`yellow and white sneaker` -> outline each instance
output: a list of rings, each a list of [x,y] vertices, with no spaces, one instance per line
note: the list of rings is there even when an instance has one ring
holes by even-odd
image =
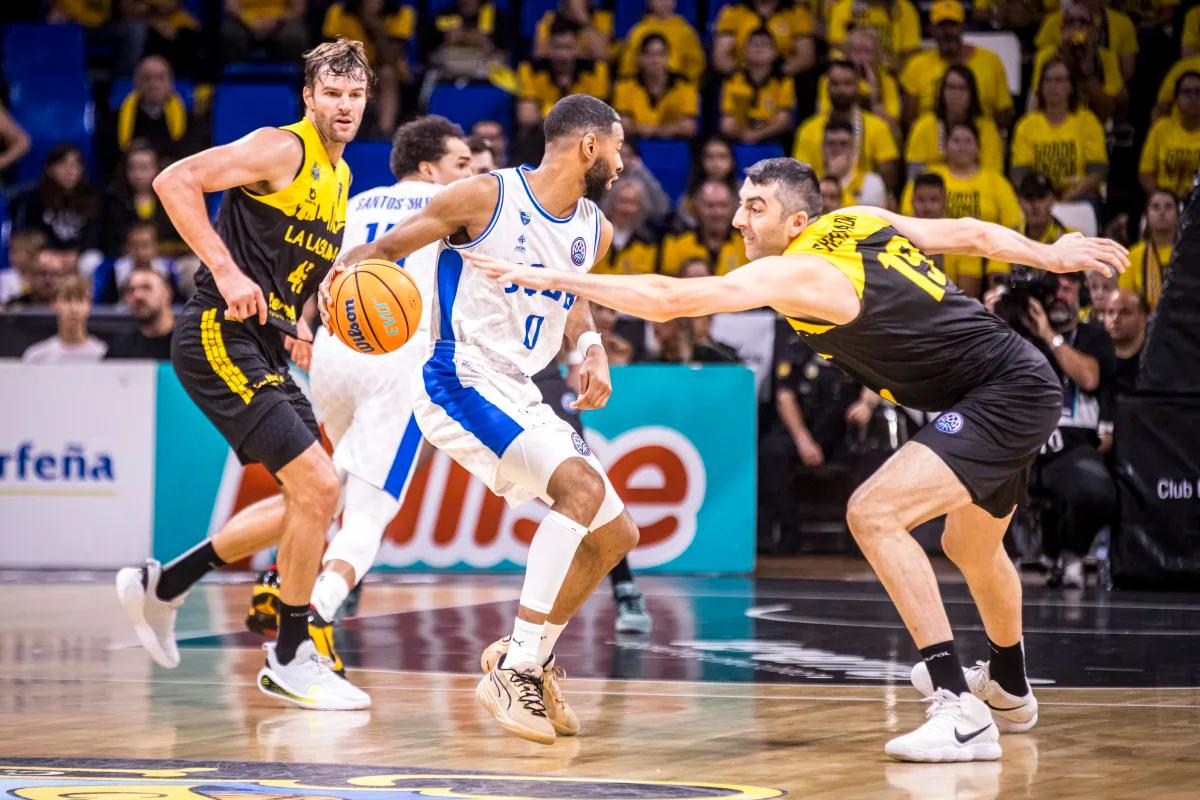
[[[276,643],[268,643],[263,646],[267,654],[265,665],[258,674],[257,685],[264,694],[304,708],[315,710],[355,710],[369,707],[371,703],[369,695],[335,673],[329,660],[321,655],[311,640],[306,640],[298,648],[292,661],[283,665],[276,658]]]
[[[973,667],[963,669],[965,679],[972,695],[985,703],[991,711],[997,727],[1001,733],[1021,733],[1031,730],[1038,722],[1038,703],[1030,687],[1024,696],[1016,696],[1007,692],[995,681],[990,678],[989,661],[978,661]],[[933,694],[933,685],[924,661],[916,663],[911,672],[911,682],[919,692],[927,697]]]
[[[548,719],[543,699],[543,671],[536,663],[517,664],[510,668],[496,668],[487,673],[477,686],[476,695],[479,702],[504,729],[521,738],[541,744],[553,744],[556,737],[555,729]]]
[[[579,719],[567,702],[562,687],[562,682],[566,677],[565,671],[557,665],[553,653],[543,666],[543,697],[546,714],[556,733],[563,736],[572,736],[577,734],[581,727]],[[490,645],[481,656],[481,669],[486,674],[491,672],[509,650],[510,636],[506,636]]]

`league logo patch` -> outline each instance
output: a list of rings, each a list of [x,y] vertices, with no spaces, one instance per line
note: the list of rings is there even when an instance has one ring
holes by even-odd
[[[571,260],[577,266],[583,266],[586,260],[586,242],[582,237],[578,237],[572,242],[571,251]]]
[[[318,163],[314,161],[312,165],[311,174],[312,180],[315,182],[319,180],[321,173],[320,168]]]
[[[934,424],[937,430],[943,433],[952,435],[958,433],[962,430],[964,423],[964,419],[959,413],[950,411],[945,413],[938,417]]]
[[[578,433],[572,432],[572,441],[576,450],[585,457],[591,454],[591,451],[587,444]]]
[[[529,214],[522,210],[518,212],[522,224],[527,225],[531,222],[531,218]]]

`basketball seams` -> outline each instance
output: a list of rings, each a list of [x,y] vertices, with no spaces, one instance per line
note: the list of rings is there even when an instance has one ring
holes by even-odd
[[[352,272],[355,282],[355,295],[359,302],[360,310],[364,325],[370,332],[373,344],[377,349],[382,350],[382,343],[378,335],[371,324],[366,308],[367,304],[363,298],[362,287],[360,281],[360,272],[356,265]],[[382,285],[383,282],[369,272],[365,273],[374,278]]]
[[[407,343],[411,337],[412,331],[412,326],[409,321],[404,305],[400,299],[392,290],[392,287],[385,281],[375,276],[381,285],[393,299],[399,316],[405,321],[406,327],[404,342]]]

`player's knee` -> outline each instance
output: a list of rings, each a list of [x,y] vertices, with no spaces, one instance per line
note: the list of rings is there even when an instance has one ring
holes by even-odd
[[[337,509],[340,491],[340,484],[333,462],[327,458],[316,459],[301,481],[293,481],[291,485],[285,485],[288,503],[318,517],[332,519]]]
[[[891,513],[875,498],[869,488],[869,484],[863,484],[851,496],[847,505],[846,520],[852,534],[859,543],[887,530],[892,527]]]
[[[592,466],[582,459],[571,459],[556,470],[549,488],[549,493],[555,504],[555,509],[569,518],[586,526],[594,520],[605,498],[607,486],[605,479]]]

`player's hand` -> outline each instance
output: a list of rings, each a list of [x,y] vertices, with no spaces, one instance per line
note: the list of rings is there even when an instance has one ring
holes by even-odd
[[[612,393],[612,388],[607,357],[601,347],[591,347],[579,370],[579,394],[576,400],[570,406],[579,411],[600,409],[604,407]]]
[[[1095,237],[1085,237],[1081,233],[1075,232],[1063,236],[1050,246],[1057,259],[1057,264],[1046,267],[1051,272],[1066,273],[1090,270],[1097,271],[1109,277],[1125,271],[1129,264],[1127,249],[1111,239]]]
[[[1022,321],[1026,328],[1048,343],[1057,333],[1051,325],[1043,305],[1035,299],[1030,298],[1028,302],[1028,313],[1022,315]]]
[[[512,283],[524,288],[536,290],[546,290],[555,288],[555,271],[545,269],[519,265],[477,252],[463,252],[463,257],[468,263],[484,271],[490,278],[505,285]]]
[[[284,336],[284,345],[292,360],[296,365],[306,372],[310,371],[312,355],[312,344],[311,342],[285,335]]]
[[[266,325],[268,318],[268,307],[261,288],[234,264],[229,269],[212,272],[219,292],[226,304],[224,315],[227,320],[240,321],[257,317],[259,325]]]
[[[804,465],[808,467],[819,467],[825,463],[825,459],[823,451],[819,444],[814,440],[810,437],[799,437],[794,440],[797,448],[798,453]]]
[[[336,277],[347,269],[349,265],[357,263],[362,258],[356,257],[356,253],[361,250],[361,246],[340,253],[336,260],[322,280],[318,287],[317,298],[317,307],[323,324],[328,330],[333,330],[331,314],[332,303],[331,288],[332,283]]]
[[[989,289],[983,296],[983,304],[988,311],[995,314],[999,301],[1007,291],[1007,287],[1003,285],[996,285]]]
[[[867,402],[860,399],[851,404],[847,409],[846,414],[846,421],[861,428],[866,426],[871,420],[874,410],[874,406]]]

